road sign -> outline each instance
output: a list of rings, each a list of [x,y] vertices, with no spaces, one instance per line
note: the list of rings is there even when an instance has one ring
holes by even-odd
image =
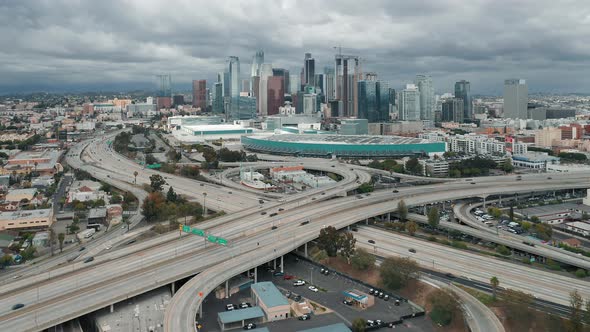
[[[204,238],[205,234],[204,230],[199,229],[195,228],[194,227],[191,231],[191,233],[195,235],[202,236],[203,236]]]
[[[191,231],[191,227],[187,225],[183,225],[182,227],[182,231],[188,233],[192,232]]]
[[[218,238],[216,236],[212,235],[208,235],[207,238],[208,241],[214,243],[216,243]]]
[[[227,240],[223,238],[218,237],[216,242],[221,245],[226,246],[227,244]]]

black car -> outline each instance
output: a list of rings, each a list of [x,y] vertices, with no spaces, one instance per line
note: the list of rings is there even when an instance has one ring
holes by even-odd
[[[307,221],[303,221],[301,224],[301,225],[305,225],[309,224],[309,220],[305,220]]]
[[[342,303],[346,305],[351,306],[353,304],[352,301],[345,299],[344,299]]]
[[[372,295],[376,292],[375,291],[374,289],[370,289],[369,292],[370,295]]]
[[[94,259],[94,257],[89,257],[85,259],[84,262],[84,263],[88,263],[93,261]]]
[[[279,211],[284,211],[284,208],[279,208],[278,211],[281,212]]]
[[[243,329],[245,330],[249,330],[254,329],[256,328],[256,324],[252,323],[250,323],[245,325],[244,325]]]
[[[84,246],[80,248],[79,251],[84,251],[86,248]]]
[[[18,303],[12,306],[12,310],[16,310],[24,307],[25,305],[21,303]]]
[[[273,217],[277,215],[276,211],[275,213],[272,213],[268,216]]]
[[[399,190],[393,190],[393,193],[399,193]]]
[[[369,242],[367,243],[375,244],[375,241],[371,239],[367,241]]]
[[[127,241],[127,245],[128,245],[132,244],[136,242],[135,238],[134,240],[132,240],[128,242]]]
[[[264,211],[260,213],[262,214],[260,215],[265,215],[268,213]]]
[[[276,230],[278,227],[273,225],[271,228],[272,230]]]
[[[298,319],[303,321],[311,319],[311,316],[309,314],[305,314],[303,315],[298,317]]]
[[[383,299],[384,301],[388,301],[389,299],[389,295],[384,295]]]
[[[410,247],[409,252],[414,253],[416,253],[416,250],[412,248],[411,249]]]

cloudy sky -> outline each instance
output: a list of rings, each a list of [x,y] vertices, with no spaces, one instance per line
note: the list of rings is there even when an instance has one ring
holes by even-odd
[[[341,45],[344,53],[359,55],[363,60],[363,70],[377,72],[380,79],[390,82],[393,87],[401,87],[418,73],[431,74],[438,93],[452,90],[454,80],[465,79],[471,81],[473,93],[501,94],[504,79],[514,77],[527,79],[531,91],[554,92],[590,92],[590,1],[546,0],[309,0],[173,0],[1,0],[0,9],[0,92],[45,90],[124,89],[155,87],[155,74],[171,73],[176,86],[187,86],[192,79],[213,79],[216,72],[223,70],[228,55],[239,55],[244,78],[248,75],[253,54],[258,48],[265,51],[266,62],[296,72],[300,70],[305,52],[311,52],[317,61],[316,68],[332,65],[334,46]]]

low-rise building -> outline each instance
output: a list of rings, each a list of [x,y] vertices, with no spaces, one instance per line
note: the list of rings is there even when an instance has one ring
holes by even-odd
[[[445,160],[439,160],[433,159],[435,160],[419,160],[419,162],[423,168],[423,176],[441,177],[445,177],[449,175],[449,163]]]
[[[9,190],[5,198],[5,201],[10,202],[21,202],[21,201],[25,200],[29,202],[34,198],[37,193],[37,189],[35,188],[26,188],[22,189],[17,189]]]
[[[577,221],[576,222],[572,222],[568,223],[565,224],[565,229],[572,232],[585,236],[590,236],[590,223],[589,223]]]
[[[11,229],[24,229],[43,228],[51,226],[53,219],[53,209],[40,209],[38,210],[28,210],[5,212],[0,212],[0,231]]]
[[[68,202],[78,201],[82,202],[98,200],[99,199],[104,199],[106,202],[107,195],[104,191],[100,190],[101,184],[98,182],[87,180],[82,180],[80,181],[76,181],[72,184],[68,194]]]
[[[15,172],[18,174],[27,174],[33,172],[33,171],[42,175],[54,175],[55,173],[63,171],[63,168],[59,161],[62,155],[63,151],[57,150],[43,150],[41,151],[24,151],[19,153],[14,156],[9,158],[6,164],[0,171],[1,174],[11,174]]]
[[[528,152],[527,154],[519,155],[512,155],[512,163],[514,167],[528,168],[541,171],[547,171],[548,165],[559,164],[560,158],[552,156],[550,156],[546,153],[538,152]]]
[[[265,315],[266,321],[275,321],[289,318],[290,310],[290,306],[288,301],[272,282],[260,282],[251,285],[252,296],[254,303],[262,309]]]
[[[88,217],[88,224],[106,224],[107,216],[107,208],[105,207],[96,207],[98,208],[93,208],[89,210]]]

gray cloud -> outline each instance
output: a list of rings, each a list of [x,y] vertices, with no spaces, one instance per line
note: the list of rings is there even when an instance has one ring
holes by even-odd
[[[212,78],[226,66],[225,60],[228,55],[239,55],[244,78],[248,73],[252,55],[259,48],[265,49],[267,61],[298,74],[305,52],[312,52],[318,63],[315,68],[332,65],[334,46],[341,45],[344,52],[362,56],[364,70],[376,72],[394,87],[400,87],[419,73],[432,74],[438,92],[451,91],[455,79],[470,79],[474,91],[484,93],[500,92],[505,78],[520,77],[528,79],[531,91],[589,92],[590,86],[586,79],[590,73],[590,4],[586,1],[521,0],[517,1],[503,0],[458,1],[424,0],[420,1],[356,0],[325,1],[299,0],[265,1],[261,0],[239,1],[227,0],[205,1],[184,0],[172,1],[139,0],[131,1],[105,0],[7,0],[0,3],[0,92],[28,86],[94,86],[99,85],[130,86],[152,84],[157,73],[171,73],[175,83],[188,84],[193,79]]]

